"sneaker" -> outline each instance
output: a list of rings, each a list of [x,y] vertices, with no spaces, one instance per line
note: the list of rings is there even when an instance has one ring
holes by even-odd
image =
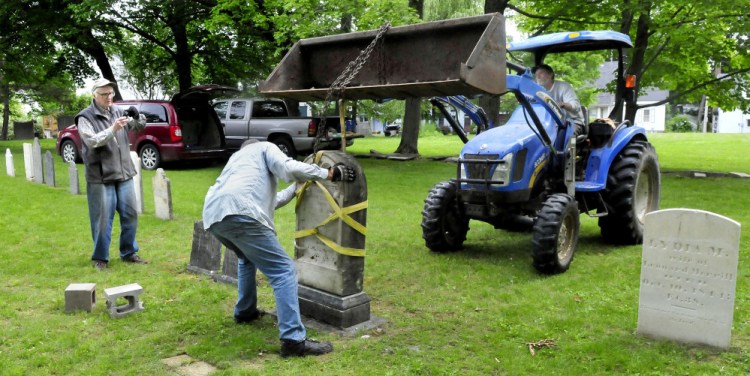
[[[147,264],[149,263],[136,254],[134,254],[124,259],[123,260],[123,261],[131,263],[140,264]]]
[[[266,313],[265,311],[261,310],[256,310],[253,314],[240,316],[234,316],[234,319],[235,323],[240,324],[245,324],[250,323],[259,319],[263,317]]]
[[[295,356],[322,355],[333,351],[333,345],[329,342],[325,342],[321,343],[315,340],[306,339],[298,342],[285,340],[282,340],[280,355],[283,357]]]
[[[104,261],[98,260],[93,260],[92,263],[93,267],[97,269],[99,271],[103,271],[108,268],[108,263]]]

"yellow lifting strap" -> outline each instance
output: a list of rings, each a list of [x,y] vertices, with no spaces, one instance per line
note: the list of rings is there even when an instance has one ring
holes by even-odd
[[[297,239],[308,236],[314,235],[323,243],[338,253],[350,256],[361,257],[365,257],[365,250],[341,246],[331,239],[319,233],[320,228],[334,220],[339,219],[361,234],[366,236],[367,232],[367,228],[352,218],[349,214],[368,208],[368,202],[364,201],[347,207],[341,208],[327,189],[319,182],[307,181],[296,191],[297,206],[298,206],[307,188],[314,184],[321,189],[334,212],[319,224],[313,228],[301,230],[295,232],[295,238]],[[319,162],[323,152],[318,152],[315,157],[315,163]]]

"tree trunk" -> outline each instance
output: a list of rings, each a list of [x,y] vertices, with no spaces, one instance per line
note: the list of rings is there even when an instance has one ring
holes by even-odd
[[[503,14],[510,0],[485,0],[484,7],[484,13],[495,13],[495,12]]]
[[[420,112],[421,98],[406,98],[405,111],[401,141],[395,153],[408,154],[418,154],[418,140],[420,124]]]
[[[424,1],[422,0],[409,0],[409,7],[415,9],[420,19],[423,19],[424,7]]]
[[[3,99],[4,111],[3,109],[2,128],[2,133],[0,139],[4,140],[8,140],[8,133],[10,110],[10,92],[8,83],[3,83],[0,87],[0,95]]]
[[[484,95],[479,98],[479,106],[484,110],[487,115],[489,122],[487,125],[488,128],[492,128],[499,125],[499,111],[500,97],[496,95]]]
[[[112,82],[117,83],[113,70],[103,46],[99,40],[94,36],[92,30],[89,28],[80,30],[80,32],[73,34],[68,40],[69,43],[93,58],[102,75],[102,77]],[[119,101],[123,99],[119,87],[115,87],[115,94],[114,101]]]
[[[643,4],[642,12],[638,17],[635,41],[631,63],[627,73],[636,75],[636,77],[641,77],[643,73],[645,64],[645,54],[648,47],[650,22],[650,17],[651,3],[647,1]],[[626,98],[625,119],[634,124],[636,113],[638,109],[637,101],[639,93],[639,89],[641,80],[637,78],[634,96]]]

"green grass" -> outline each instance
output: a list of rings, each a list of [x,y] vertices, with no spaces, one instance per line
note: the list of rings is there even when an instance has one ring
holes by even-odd
[[[160,360],[184,353],[218,367],[217,375],[277,374],[282,375],[508,375],[531,374],[568,375],[670,375],[747,374],[750,370],[750,313],[747,230],[742,234],[731,348],[724,351],[647,339],[636,335],[641,246],[613,247],[601,242],[596,220],[582,216],[581,240],[570,271],[548,278],[535,273],[530,260],[530,234],[501,232],[484,223],[472,222],[465,251],[447,254],[429,253],[421,238],[420,220],[424,197],[432,185],[455,175],[455,166],[426,159],[404,162],[358,158],[367,176],[369,205],[365,290],[371,298],[372,315],[388,320],[381,329],[347,337],[311,331],[313,337],[334,342],[335,352],[319,358],[283,359],[278,356],[278,331],[267,317],[256,325],[236,326],[230,318],[236,295],[235,287],[187,273],[194,221],[200,219],[203,197],[222,167],[214,166],[192,169],[174,165],[166,171],[172,185],[175,219],[167,222],[154,217],[151,184],[154,172],[144,171],[145,212],[140,218],[138,240],[149,265],[128,265],[113,259],[108,272],[98,273],[89,263],[91,244],[85,195],[68,194],[67,166],[56,156],[57,189],[25,181],[21,141],[0,142],[0,151],[13,150],[17,177],[0,174],[0,257],[0,328],[0,375],[159,375],[172,373]],[[664,171],[686,170],[750,172],[750,135],[732,135],[650,134]],[[684,207],[712,211],[750,226],[750,179],[720,178],[692,179],[666,174],[662,180],[662,208]],[[130,283],[143,285],[144,312],[112,320],[104,308],[103,289]],[[97,303],[93,312],[64,313],[64,290],[69,283],[97,283]],[[433,136],[419,139],[422,156],[457,155],[462,145],[456,137]],[[278,235],[287,251],[293,250],[294,212],[290,204],[276,213]],[[373,137],[356,141],[350,153],[394,152],[399,138]],[[260,307],[273,309],[272,291],[265,282],[259,289]],[[557,347],[539,349],[532,357],[526,343],[553,338]],[[44,151],[54,149],[54,140],[41,140]],[[86,189],[80,164],[81,188]]]

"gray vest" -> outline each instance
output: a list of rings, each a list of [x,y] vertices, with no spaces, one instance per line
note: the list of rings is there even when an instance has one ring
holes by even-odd
[[[88,183],[108,183],[124,181],[132,178],[136,173],[130,154],[129,141],[126,127],[115,133],[115,137],[104,145],[96,148],[90,148],[84,142],[82,146],[83,151],[82,156],[85,166],[85,176]],[[122,116],[122,111],[114,105],[110,109],[110,118],[105,117],[97,108],[92,99],[92,104],[77,115],[75,121],[77,126],[79,118],[84,117],[91,123],[95,134],[103,131],[111,126],[115,119]]]

